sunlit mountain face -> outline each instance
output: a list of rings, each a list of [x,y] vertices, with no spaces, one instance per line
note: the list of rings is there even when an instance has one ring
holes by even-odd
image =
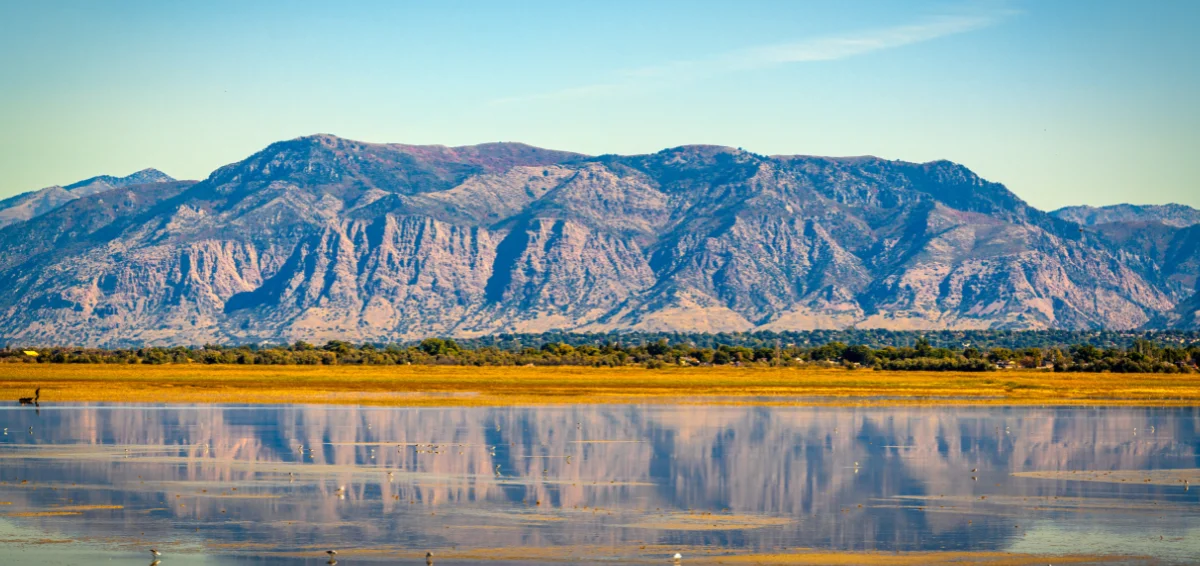
[[[1145,213],[1085,227],[1077,214],[1040,212],[1003,186],[949,161],[912,163],[867,157],[764,156],[729,147],[683,146],[643,155],[593,157],[511,143],[456,147],[364,143],[323,135],[278,142],[197,182],[151,177],[80,196],[52,190],[33,201],[9,202],[14,221],[0,230],[0,343],[114,345],[354,341],[389,342],[427,337],[551,331],[721,331],[879,328],[899,330],[1196,328],[1195,289],[1200,269],[1200,226]]]
[[[253,557],[316,560],[327,546],[357,560],[415,559],[427,552],[469,559],[493,549],[529,549],[582,559],[660,557],[667,551],[758,553],[803,547],[844,550],[998,550],[1151,555],[1170,560],[1196,555],[1200,519],[1197,427],[1200,410],[1188,408],[861,408],[580,406],[557,408],[141,407],[43,407],[0,410],[6,434],[0,437],[0,546],[30,559],[55,556],[54,544],[31,545],[34,540],[58,540],[96,547],[97,552],[136,553],[147,548],[231,564]]]

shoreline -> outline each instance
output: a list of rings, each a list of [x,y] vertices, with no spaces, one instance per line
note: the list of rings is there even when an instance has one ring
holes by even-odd
[[[628,564],[670,564],[669,556],[676,550],[684,551],[684,564],[718,565],[723,564],[859,565],[868,566],[945,566],[967,564],[986,564],[994,566],[1040,566],[1048,563],[1069,564],[1155,564],[1163,561],[1137,555],[1027,553],[998,550],[894,551],[870,550],[827,550],[800,548],[763,553],[755,552],[738,553],[703,547],[657,545],[624,548],[576,546],[458,549],[434,549],[435,562],[444,561],[456,564],[526,564],[541,565],[577,563],[589,557],[604,557],[595,561]],[[147,546],[142,539],[94,541],[86,537],[76,537],[0,540],[0,548],[28,550],[37,549],[41,555],[63,558],[77,558],[82,554],[116,560],[140,557],[142,552],[131,552],[131,548]],[[167,543],[165,552],[169,552],[173,561],[185,564],[220,562],[222,558],[237,560],[249,557],[266,558],[270,564],[280,559],[324,561],[323,551],[315,548],[304,551],[261,550],[254,552],[245,544],[175,548]],[[395,547],[341,549],[338,557],[368,564],[395,563],[399,561],[423,562],[424,553]]]
[[[301,366],[0,364],[0,402],[33,395],[34,389],[40,388],[43,403],[102,402],[190,404],[317,404],[383,406],[477,406],[619,404],[837,406],[1053,405],[1059,406],[1200,406],[1200,374],[1167,374],[1060,373],[1016,370],[976,373],[777,368],[596,368],[572,366],[505,367],[439,366]]]

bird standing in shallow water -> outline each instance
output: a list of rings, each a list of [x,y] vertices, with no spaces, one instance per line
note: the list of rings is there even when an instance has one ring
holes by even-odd
[[[24,405],[37,405],[38,401],[40,398],[40,388],[35,390],[35,397],[24,397],[18,399],[19,404]]]
[[[678,564],[680,563],[682,559],[682,555],[679,553],[675,553],[673,557],[673,561],[674,563]]]
[[[426,555],[426,565],[428,566],[432,566],[433,562],[433,556],[431,552],[427,552]]]
[[[155,549],[150,549],[149,552],[151,553],[153,558],[156,559],[161,556],[161,553]]]

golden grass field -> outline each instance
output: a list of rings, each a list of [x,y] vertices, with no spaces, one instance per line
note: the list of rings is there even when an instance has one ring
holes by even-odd
[[[832,368],[744,368],[722,367],[650,369],[636,368],[405,366],[280,366],[0,364],[0,400],[29,396],[40,386],[43,402],[218,403],[282,403],[402,406],[542,405],[549,404],[608,403],[815,405],[1044,405],[1200,405],[1200,375],[1060,373],[1015,370],[980,373],[932,372],[886,372]]]

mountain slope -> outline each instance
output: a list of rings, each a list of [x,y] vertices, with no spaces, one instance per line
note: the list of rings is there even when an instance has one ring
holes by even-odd
[[[1156,205],[1140,205],[1121,204],[1102,207],[1076,206],[1062,208],[1051,213],[1055,217],[1086,226],[1117,222],[1139,222],[1156,221],[1169,226],[1184,227],[1200,224],[1200,210],[1178,204]]]
[[[26,221],[55,209],[73,200],[114,189],[136,185],[173,182],[175,179],[153,168],[141,170],[125,177],[99,176],[65,186],[53,186],[38,190],[20,194],[0,202],[0,228],[18,222]]]
[[[1030,207],[1007,189],[946,161],[917,164],[869,158],[767,157],[725,147],[683,146],[648,155],[591,157],[507,143],[455,148],[363,143],[322,135],[279,142],[196,183],[137,184],[78,198],[56,210],[0,230],[0,283],[13,291],[0,298],[0,340],[24,343],[117,344],[327,340],[379,341],[512,331],[641,329],[709,331],[848,327],[917,328],[1134,328],[1152,325],[1194,324],[1177,310],[1194,295],[1198,255],[1193,232],[1156,223],[1155,232],[1088,229]]]
[[[49,212],[78,197],[62,187],[52,186],[43,189],[22,194],[0,201],[0,228],[18,222],[22,222]]]

